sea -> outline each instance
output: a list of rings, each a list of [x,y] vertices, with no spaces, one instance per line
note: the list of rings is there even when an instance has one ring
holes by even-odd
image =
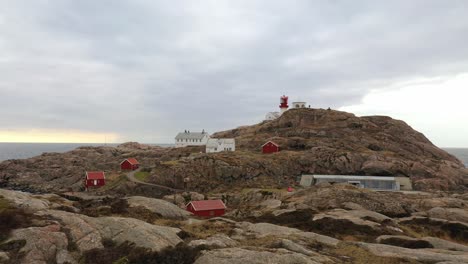
[[[98,144],[90,143],[92,144],[76,143],[0,143],[0,161],[12,159],[22,159],[29,158],[40,155],[45,152],[56,152],[60,153],[67,152],[82,146],[116,146],[119,144]],[[444,148],[447,152],[455,156],[462,161],[465,165],[465,167],[468,167],[468,148]],[[174,144],[148,144],[152,145],[164,147],[170,147]]]
[[[79,147],[86,146],[116,146],[120,144],[106,144],[88,143],[90,144],[82,143],[0,143],[0,162],[5,160],[14,159],[24,159],[29,158],[40,155],[46,152],[51,152],[62,153],[73,150]],[[147,144],[152,145],[164,147],[170,147],[174,144]]]

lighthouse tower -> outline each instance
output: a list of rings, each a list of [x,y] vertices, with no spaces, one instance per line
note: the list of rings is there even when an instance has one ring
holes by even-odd
[[[287,110],[289,106],[288,105],[288,96],[282,95],[284,96],[280,97],[280,104],[279,106],[281,110],[281,113],[283,113]]]

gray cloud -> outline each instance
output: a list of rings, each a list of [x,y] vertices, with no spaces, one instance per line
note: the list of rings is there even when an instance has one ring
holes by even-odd
[[[280,94],[289,94],[291,98],[306,100],[315,107],[339,107],[356,103],[372,89],[378,89],[389,83],[413,78],[452,75],[466,71],[468,63],[468,17],[468,5],[463,1],[348,1],[184,1],[176,3],[172,1],[44,1],[0,1],[0,86],[0,129],[29,128],[64,128],[103,132],[116,132],[123,136],[122,140],[137,140],[147,142],[170,142],[177,131],[187,129],[195,130],[204,128],[211,132],[259,121],[267,111],[276,111]]]

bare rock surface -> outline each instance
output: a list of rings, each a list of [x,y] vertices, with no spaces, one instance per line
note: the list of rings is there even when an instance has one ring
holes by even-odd
[[[391,218],[385,216],[381,214],[366,210],[349,210],[351,211],[340,209],[334,209],[334,210],[323,213],[318,214],[314,216],[313,221],[317,221],[325,219],[347,220],[351,222],[356,225],[365,226],[372,228],[377,228],[381,226],[378,222],[382,222],[386,220],[391,221]],[[371,219],[375,221],[372,221],[366,219]]]
[[[27,211],[35,212],[36,211],[48,209],[50,205],[50,202],[44,199],[35,198],[32,194],[24,192],[8,190],[4,189],[0,189],[0,195],[2,196],[10,202],[15,206],[23,209]]]
[[[229,248],[225,249],[220,249],[208,251],[204,251],[200,257],[196,260],[195,264],[244,264],[248,263],[255,264],[286,264],[290,263],[299,264],[315,264],[320,263],[302,254],[295,253],[285,250],[260,251],[237,248]]]
[[[434,248],[441,249],[443,249],[455,251],[461,251],[468,252],[468,246],[442,239],[433,237],[424,237],[420,240],[426,241],[431,244]]]
[[[461,222],[468,223],[468,208],[446,208],[436,207],[427,211],[427,216],[432,218],[447,219],[445,220],[455,221],[459,221]]]
[[[211,248],[220,248],[233,247],[238,246],[238,242],[225,235],[221,234],[218,234],[211,236],[206,239],[202,240],[195,240],[191,241],[188,245],[192,247],[195,247],[203,245],[207,246]]]
[[[32,227],[16,230],[13,232],[9,241],[21,240],[25,240],[26,242],[25,246],[20,249],[20,252],[25,254],[20,263],[29,264],[47,264],[53,262],[61,264],[66,262],[73,263],[77,262],[69,255],[67,250],[68,242],[66,234],[60,231],[60,225],[49,225],[51,226],[39,227]]]
[[[289,251],[299,253],[307,256],[312,257],[312,259],[319,262],[320,263],[330,263],[334,262],[331,259],[316,252],[308,249],[307,248],[292,241],[287,239],[282,239],[280,243],[281,246]]]
[[[410,249],[388,245],[367,243],[359,242],[357,245],[369,251],[376,256],[409,259],[411,259],[423,262],[435,263],[447,261],[457,262],[464,263],[468,263],[468,253],[464,252],[456,251],[452,251],[437,249]]]
[[[182,220],[186,218],[192,214],[185,210],[184,210],[173,204],[169,202],[164,200],[145,197],[139,196],[133,196],[125,199],[128,201],[129,207],[142,207],[150,211],[160,215],[165,218]]]
[[[246,234],[251,234],[258,238],[269,236],[288,236],[294,234],[296,234],[302,232],[302,231],[298,229],[281,226],[267,223],[260,223],[254,224],[247,222],[243,222],[238,225],[238,226],[246,232]]]
[[[304,232],[298,229],[281,226],[267,223],[258,223],[254,224],[247,222],[242,222],[238,224],[238,229],[242,231],[239,233],[244,236],[253,236],[257,238],[261,238],[269,236],[282,237],[286,237],[290,238],[294,237],[306,240],[312,243],[317,243],[324,244],[330,246],[336,246],[339,242],[339,240],[334,238],[318,234],[311,232]]]
[[[282,203],[281,200],[275,199],[270,199],[263,201],[260,205],[268,209],[275,209],[280,207]]]
[[[60,211],[43,211],[38,213],[41,215],[46,215],[55,219],[62,223],[64,227],[69,229],[70,236],[82,252],[90,249],[103,247],[102,242],[106,239],[111,240],[118,244],[126,242],[132,242],[141,247],[150,249],[154,251],[158,251],[166,247],[176,245],[183,241],[176,235],[182,230],[175,228],[162,226],[152,225],[140,220],[132,218],[114,217],[100,217],[94,218],[82,215]]]

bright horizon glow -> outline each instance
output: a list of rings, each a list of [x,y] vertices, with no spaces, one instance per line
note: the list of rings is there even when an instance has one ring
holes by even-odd
[[[36,129],[31,129],[27,130],[6,130],[0,131],[0,142],[5,143],[118,143],[119,136],[114,133],[101,133],[84,131],[68,130],[62,131],[58,130]]]
[[[340,110],[353,113],[359,116],[372,115],[386,115],[396,119],[402,120],[424,135],[437,146],[445,148],[468,148],[468,73],[455,76],[433,78],[427,79],[421,78],[394,84],[384,89],[373,90],[365,96],[360,104],[342,107],[341,106]]]

